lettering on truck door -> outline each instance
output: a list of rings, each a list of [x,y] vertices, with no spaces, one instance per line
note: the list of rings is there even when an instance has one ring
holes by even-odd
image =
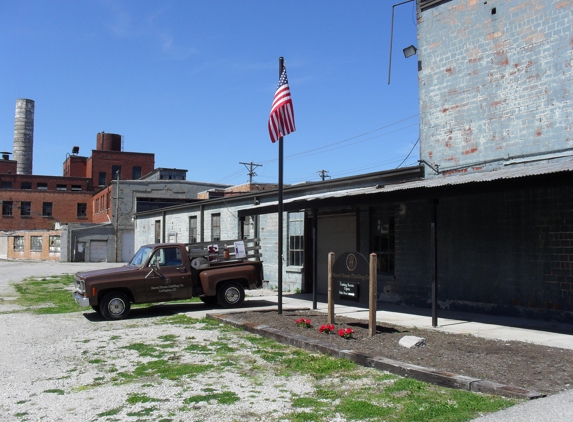
[[[155,260],[159,267],[160,276],[152,272],[146,280],[146,289],[149,302],[156,302],[185,299],[190,298],[191,288],[191,282],[190,269],[186,268],[185,261],[182,259],[179,247],[164,247],[155,251],[153,256],[150,261],[150,265]]]

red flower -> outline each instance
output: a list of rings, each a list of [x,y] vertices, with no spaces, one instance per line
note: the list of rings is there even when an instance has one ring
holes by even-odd
[[[319,332],[324,332],[328,334],[334,331],[335,330],[335,326],[330,324],[324,324],[319,328]]]
[[[309,328],[311,327],[311,320],[309,319],[302,318],[295,320],[295,324],[300,327]]]
[[[339,336],[344,338],[347,339],[351,338],[354,331],[350,328],[342,329],[342,328],[338,330],[338,334]]]

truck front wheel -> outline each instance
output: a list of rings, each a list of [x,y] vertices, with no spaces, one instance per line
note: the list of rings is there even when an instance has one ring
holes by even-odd
[[[128,297],[124,293],[120,292],[111,292],[104,296],[104,297],[100,303],[100,312],[105,319],[110,320],[118,320],[126,318],[129,314],[130,310],[130,302]]]
[[[229,308],[234,307],[240,305],[244,301],[245,297],[245,293],[243,288],[238,282],[230,281],[232,282],[227,282],[218,288],[217,293],[217,298],[220,305],[225,308]]]

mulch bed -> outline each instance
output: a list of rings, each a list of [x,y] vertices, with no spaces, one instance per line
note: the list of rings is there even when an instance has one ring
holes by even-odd
[[[335,316],[336,332],[329,334],[319,332],[319,327],[327,322],[327,315],[316,311],[306,310],[304,311],[285,311],[280,315],[275,311],[255,311],[236,313],[232,317],[251,323],[265,325],[289,333],[301,335],[347,349],[357,350],[364,353],[460,375],[483,379],[548,394],[554,393],[570,388],[573,383],[573,350],[548,347],[525,342],[491,340],[469,335],[451,334],[429,329],[408,328],[378,323],[376,333],[373,337],[369,337],[368,321]],[[426,347],[409,349],[399,345],[399,340],[408,334],[426,339]],[[351,327],[354,332],[351,339],[344,339],[336,333],[337,329]],[[311,328],[298,327],[294,321],[302,317],[311,319]]]

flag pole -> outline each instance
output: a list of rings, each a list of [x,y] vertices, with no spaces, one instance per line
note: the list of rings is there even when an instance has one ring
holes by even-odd
[[[278,281],[278,314],[282,314],[283,269],[283,196],[283,136],[280,136],[279,141],[279,160],[278,167],[279,165],[278,184]],[[283,70],[284,62],[284,58],[279,56],[279,80]]]

